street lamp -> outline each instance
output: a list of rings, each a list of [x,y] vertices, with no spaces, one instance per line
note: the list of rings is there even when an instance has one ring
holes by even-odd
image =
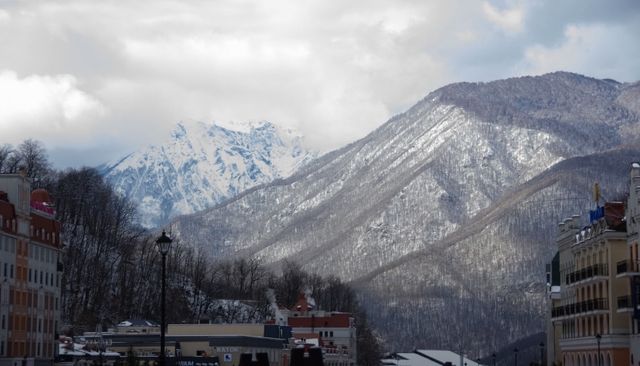
[[[160,366],[166,366],[165,357],[165,339],[166,317],[165,311],[166,293],[166,277],[165,273],[166,269],[166,256],[169,251],[172,240],[166,234],[164,230],[161,236],[156,240],[156,244],[162,256],[161,295],[161,328],[160,351]]]
[[[98,340],[99,361],[100,366],[104,366],[103,351],[105,347],[105,342],[103,338],[102,333],[100,333],[100,337]]]
[[[518,364],[518,351],[519,351],[517,347],[514,350],[514,365],[517,366]]]
[[[598,358],[597,365],[600,366],[601,366],[601,355],[600,348],[601,336],[598,332],[595,337],[596,337],[597,345],[598,354]]]
[[[544,353],[544,342],[540,342],[539,346],[540,348],[540,364],[541,366],[543,365]]]

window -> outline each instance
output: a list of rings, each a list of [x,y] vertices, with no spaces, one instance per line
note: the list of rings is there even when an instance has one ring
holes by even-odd
[[[13,278],[14,274],[14,266],[12,263],[10,266],[10,278]]]
[[[28,277],[28,282],[31,282],[32,280],[32,270],[33,269],[29,268]]]
[[[1,325],[1,329],[5,329],[6,323],[6,316],[4,315],[2,315]]]
[[[334,336],[333,331],[330,331],[330,337],[333,337]]]

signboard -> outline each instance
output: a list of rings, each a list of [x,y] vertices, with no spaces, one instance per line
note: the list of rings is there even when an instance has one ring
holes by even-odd
[[[224,362],[232,362],[232,354],[230,353],[225,353],[223,358]]]
[[[167,359],[167,364],[171,366],[175,365],[176,366],[219,366],[219,361],[218,357],[183,357],[176,359],[171,357]]]
[[[225,353],[240,352],[240,351],[239,347],[215,347],[215,351],[218,353]]]

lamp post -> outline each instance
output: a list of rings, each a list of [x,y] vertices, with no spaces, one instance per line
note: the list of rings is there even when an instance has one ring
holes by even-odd
[[[166,366],[165,343],[166,314],[165,313],[166,291],[166,277],[165,273],[166,269],[166,256],[169,251],[172,240],[166,234],[164,230],[161,236],[156,240],[156,244],[162,256],[161,295],[161,328],[160,351],[160,366]]]
[[[601,357],[600,348],[601,336],[599,333],[595,335],[597,343],[598,358],[597,365],[600,366],[601,366]]]
[[[540,364],[541,366],[543,365],[544,355],[544,342],[540,342],[539,346],[540,348]]]
[[[101,333],[100,332],[100,337],[98,340],[99,361],[100,366],[103,366],[104,364],[103,354],[103,350],[105,347],[105,343]]]
[[[517,366],[518,364],[518,353],[519,351],[517,347],[514,350],[514,365]]]

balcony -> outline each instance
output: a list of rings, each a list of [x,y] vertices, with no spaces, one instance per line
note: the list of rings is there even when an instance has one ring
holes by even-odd
[[[607,277],[609,273],[608,271],[608,267],[606,263],[602,263],[598,264],[595,264],[573,272],[569,273],[565,275],[565,281],[567,285],[571,285],[580,282],[595,278],[596,277]]]
[[[570,304],[562,306],[553,307],[551,317],[555,318],[576,315],[596,311],[608,311],[609,309],[608,298],[598,298]]]
[[[633,312],[634,308],[633,300],[631,295],[627,295],[623,296],[619,296],[617,299],[617,312],[621,313],[624,312]],[[640,297],[639,295],[636,299],[635,303],[636,305],[640,304]]]
[[[628,276],[633,276],[640,275],[639,267],[637,261],[627,260],[623,260],[616,263],[616,273],[618,278]]]

